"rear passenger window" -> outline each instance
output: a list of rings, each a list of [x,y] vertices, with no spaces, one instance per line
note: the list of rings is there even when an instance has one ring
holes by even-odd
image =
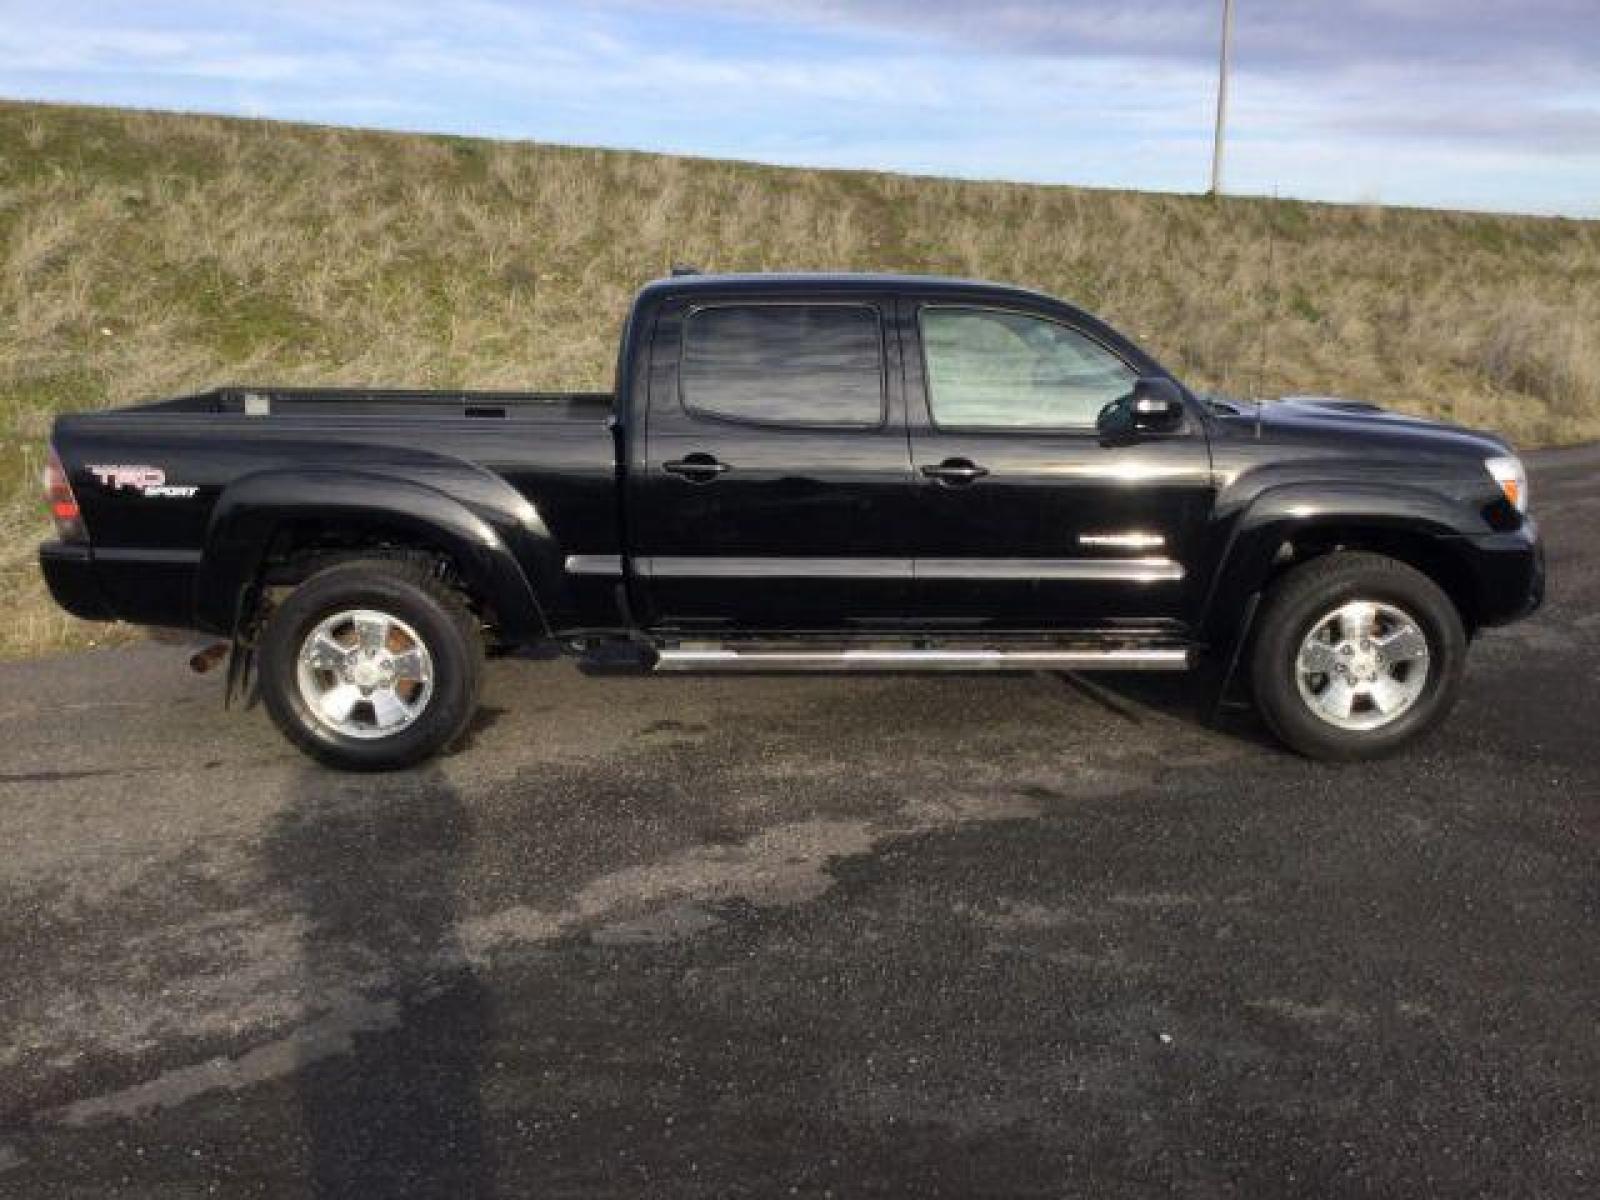
[[[761,424],[869,428],[880,426],[884,415],[884,377],[882,338],[877,310],[869,306],[784,304],[711,307],[693,312],[686,323],[681,370],[682,399],[686,407],[696,414]]]

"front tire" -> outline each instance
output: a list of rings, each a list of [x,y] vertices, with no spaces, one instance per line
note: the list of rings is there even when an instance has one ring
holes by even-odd
[[[1428,577],[1398,560],[1370,553],[1336,552],[1295,567],[1280,579],[1265,598],[1251,654],[1251,676],[1257,708],[1272,731],[1293,750],[1319,761],[1359,761],[1390,754],[1442,721],[1458,699],[1468,645],[1461,618],[1451,599]]]
[[[459,595],[440,582],[423,564],[376,559],[347,562],[322,570],[299,585],[271,615],[259,645],[261,696],[274,723],[299,749],[327,765],[346,770],[387,770],[413,765],[441,751],[462,734],[476,711],[484,653],[476,622]]]

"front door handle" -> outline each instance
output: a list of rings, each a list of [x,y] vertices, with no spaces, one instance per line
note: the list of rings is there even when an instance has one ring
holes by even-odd
[[[920,469],[924,476],[935,479],[947,486],[957,486],[969,484],[989,474],[988,469],[965,458],[952,458],[938,464],[923,465]]]
[[[718,461],[714,456],[703,453],[693,453],[682,459],[667,461],[662,464],[662,470],[694,482],[709,482],[731,469],[729,465]]]

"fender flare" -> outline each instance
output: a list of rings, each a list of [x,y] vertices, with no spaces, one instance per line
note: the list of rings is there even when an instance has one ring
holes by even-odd
[[[514,642],[548,636],[549,628],[532,586],[498,525],[515,527],[516,514],[501,514],[497,524],[437,488],[382,473],[308,468],[266,471],[246,476],[228,486],[212,511],[196,583],[195,610],[202,627],[233,634],[260,579],[272,541],[286,523],[304,518],[332,524],[373,525],[401,532],[448,555],[467,584],[492,609],[503,634]]]
[[[1321,529],[1348,529],[1435,539],[1442,553],[1449,554],[1449,540],[1488,531],[1480,515],[1439,492],[1413,485],[1348,481],[1320,481],[1278,485],[1261,491],[1233,517],[1213,568],[1210,587],[1202,602],[1197,625],[1209,642],[1225,645],[1238,637],[1249,601],[1264,589],[1280,547],[1298,536]]]

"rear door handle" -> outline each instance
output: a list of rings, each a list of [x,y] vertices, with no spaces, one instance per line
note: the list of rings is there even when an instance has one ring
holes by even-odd
[[[713,456],[703,453],[693,453],[682,459],[667,461],[662,464],[662,470],[694,482],[709,482],[732,468],[728,465],[719,461]]]
[[[988,469],[965,458],[952,458],[938,464],[923,465],[920,469],[924,476],[938,480],[942,484],[955,486],[969,484],[989,474]]]

